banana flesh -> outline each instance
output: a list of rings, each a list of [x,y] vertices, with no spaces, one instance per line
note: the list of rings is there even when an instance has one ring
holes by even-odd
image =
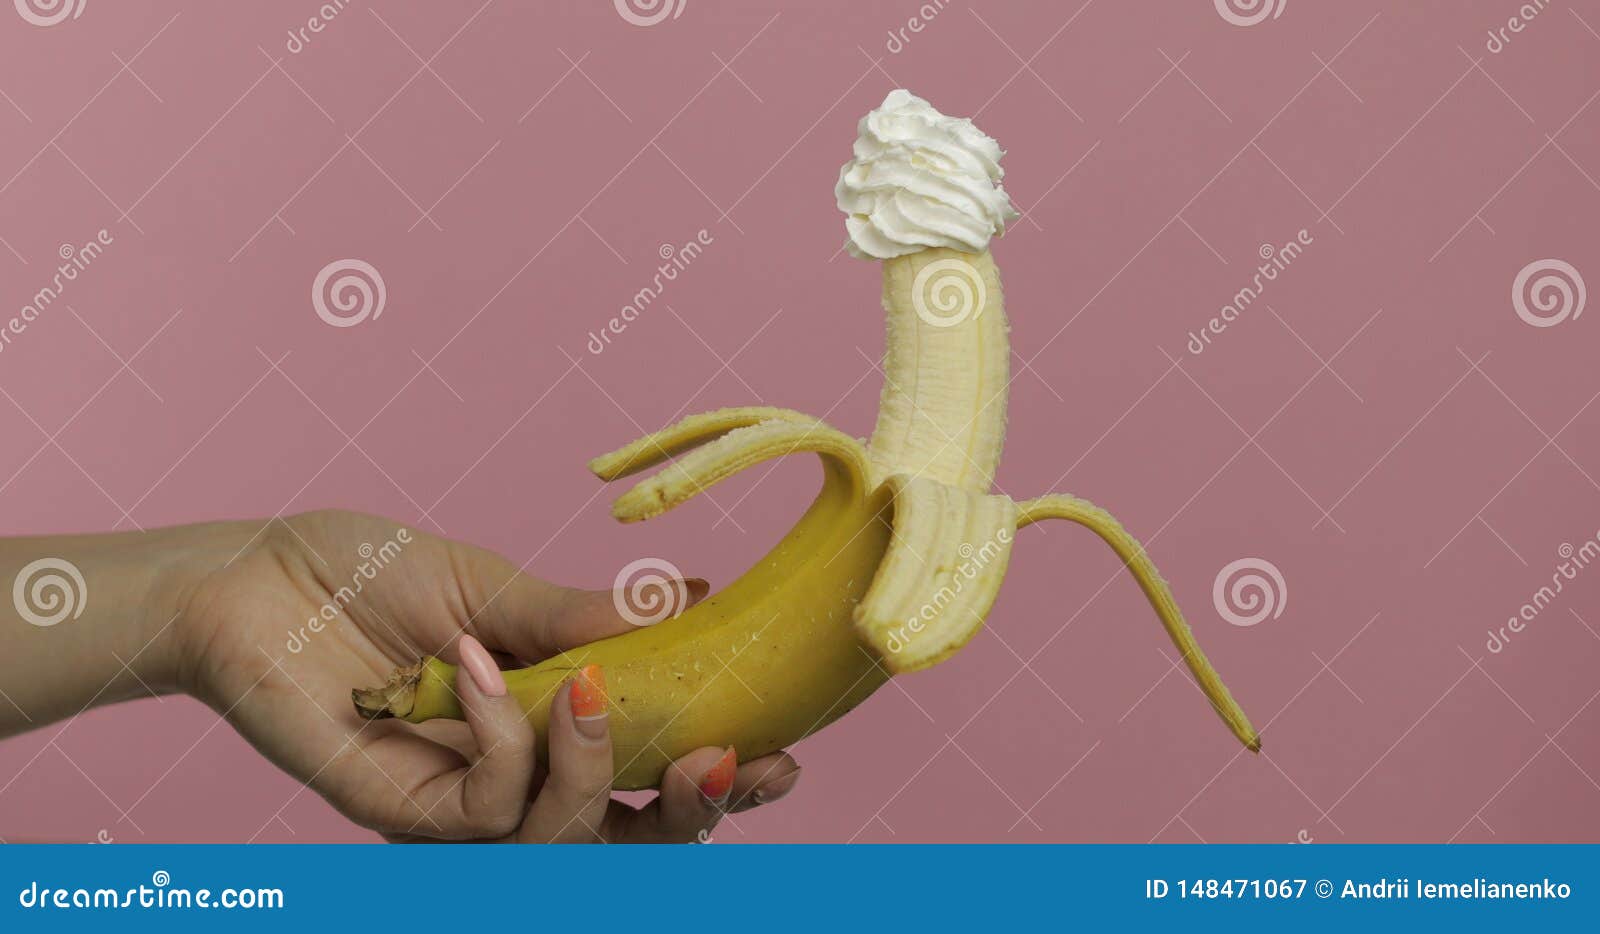
[[[1196,643],[1170,592],[1142,548],[1108,513],[1076,498],[1055,493],[1021,503],[990,491],[1004,441],[1010,348],[1000,278],[991,255],[930,248],[882,263],[888,340],[878,421],[867,445],[801,412],[767,407],[730,408],[689,417],[590,462],[590,470],[607,482],[665,465],[614,500],[612,514],[623,523],[654,518],[741,470],[789,453],[815,454],[824,475],[817,498],[786,536],[730,586],[677,616],[505,675],[544,743],[550,699],[577,668],[593,662],[604,666],[611,706],[617,789],[653,788],[674,759],[700,746],[731,745],[746,759],[785,747],[839,718],[896,674],[924,669],[951,656],[977,634],[999,591],[1017,529],[1047,519],[1065,519],[1089,527],[1113,548],[1137,580],[1201,688],[1231,731],[1252,751],[1260,739]],[[411,722],[460,717],[452,666],[432,657],[396,671],[386,686],[352,692],[357,710],[367,717],[397,717]]]

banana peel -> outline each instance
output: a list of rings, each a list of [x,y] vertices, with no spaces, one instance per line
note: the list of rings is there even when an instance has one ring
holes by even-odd
[[[846,714],[894,675],[921,670],[949,658],[977,634],[1002,584],[1016,530],[1049,518],[1087,526],[1113,548],[1135,578],[1202,690],[1232,733],[1254,752],[1261,739],[1200,649],[1149,556],[1109,513],[1075,497],[1055,493],[1019,503],[991,491],[1005,435],[1010,349],[1001,282],[991,254],[930,248],[883,262],[883,302],[887,317],[885,379],[875,431],[865,444],[801,412],[767,407],[732,408],[695,415],[593,460],[588,467],[605,482],[666,465],[615,500],[611,513],[623,523],[651,519],[750,466],[793,453],[817,455],[824,479],[816,500],[774,549],[728,587],[676,616],[505,674],[544,744],[551,698],[584,665],[602,665],[610,698],[616,789],[654,788],[671,762],[697,747],[732,745],[747,759],[788,746]],[[365,718],[395,717],[412,722],[461,717],[452,665],[429,657],[396,671],[385,686],[353,691],[355,707]]]

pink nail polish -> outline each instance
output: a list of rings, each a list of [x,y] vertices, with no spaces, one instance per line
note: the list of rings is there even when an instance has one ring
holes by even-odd
[[[467,672],[478,689],[488,697],[501,697],[507,693],[507,686],[503,676],[495,662],[480,642],[470,635],[464,634],[460,638],[458,648],[461,665]]]

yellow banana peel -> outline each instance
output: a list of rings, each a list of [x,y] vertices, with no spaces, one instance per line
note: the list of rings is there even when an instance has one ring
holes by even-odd
[[[733,746],[747,759],[785,747],[840,718],[894,675],[923,669],[950,657],[978,632],[998,592],[1016,530],[1049,518],[1084,524],[1108,543],[1129,568],[1200,686],[1232,733],[1254,752],[1260,738],[1196,643],[1171,594],[1143,549],[1109,513],[1073,496],[1053,494],[1019,503],[990,491],[1005,435],[1010,349],[1001,283],[990,253],[929,249],[883,261],[883,302],[887,315],[886,377],[875,431],[866,445],[803,413],[759,406],[697,414],[590,462],[590,469],[607,482],[666,464],[615,500],[612,512],[623,523],[653,518],[739,471],[775,457],[804,452],[820,457],[824,482],[814,503],[776,547],[728,587],[674,617],[505,674],[543,742],[552,696],[582,665],[603,665],[610,698],[617,789],[653,788],[673,760],[700,746]],[[362,715],[420,721],[462,717],[454,689],[455,668],[433,657],[396,671],[386,686],[352,692]]]

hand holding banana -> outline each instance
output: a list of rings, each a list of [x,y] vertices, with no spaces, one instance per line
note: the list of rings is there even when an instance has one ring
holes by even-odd
[[[1237,739],[1257,751],[1260,738],[1194,640],[1168,588],[1139,544],[1105,510],[1066,494],[1050,494],[1019,503],[990,492],[1005,433],[1010,351],[1000,278],[987,244],[1016,215],[999,181],[1001,149],[968,120],[950,118],[901,89],[865,119],[836,191],[855,257],[881,259],[887,328],[885,378],[877,424],[867,445],[799,411],[762,407],[724,409],[690,417],[590,462],[590,470],[608,482],[666,464],[615,500],[612,514],[625,523],[653,518],[746,467],[786,454],[809,452],[820,457],[824,483],[814,503],[776,547],[727,588],[670,620],[574,649],[503,677],[545,743],[551,699],[588,666],[601,666],[610,703],[616,789],[654,787],[675,758],[700,747],[732,745],[745,758],[776,751],[838,719],[896,674],[923,669],[950,657],[977,633],[999,590],[1016,530],[1049,518],[1082,524],[1105,540],[1128,566],[1201,688]],[[368,718],[395,717],[412,722],[463,717],[454,667],[430,657],[395,672],[385,686],[353,691],[356,708]]]

